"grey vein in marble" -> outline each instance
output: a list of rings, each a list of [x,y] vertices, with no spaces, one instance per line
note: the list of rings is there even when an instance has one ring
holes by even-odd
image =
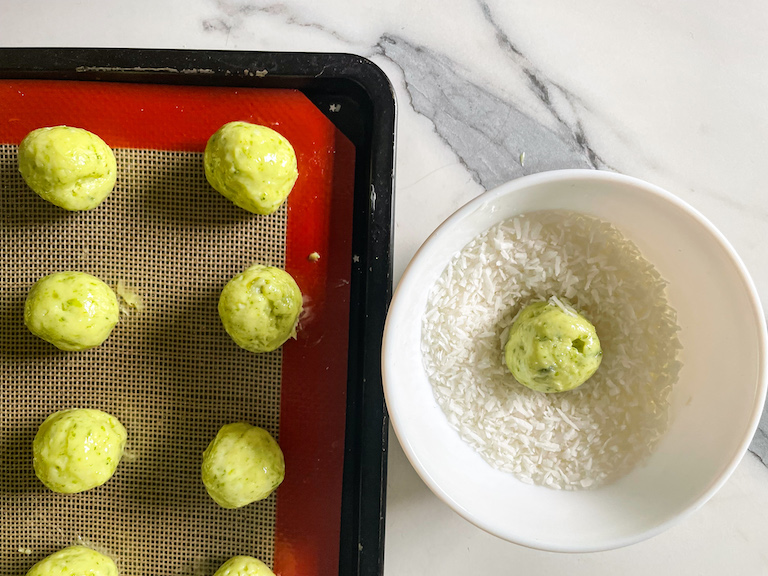
[[[605,166],[604,162],[589,144],[582,123],[578,120],[577,106],[584,108],[583,102],[574,94],[559,84],[546,78],[525,56],[512,42],[506,33],[495,21],[489,5],[484,1],[480,1],[481,12],[488,23],[493,29],[499,46],[523,72],[534,92],[559,125],[569,131],[576,142],[588,157],[592,167],[597,168]],[[568,122],[554,104],[550,95],[550,91],[557,91],[570,108],[570,113],[577,118],[576,122]]]
[[[345,42],[350,42],[343,38],[339,33],[324,26],[319,23],[305,20],[299,16],[300,12],[293,12],[285,3],[269,3],[240,2],[229,0],[215,0],[215,6],[220,16],[204,20],[202,24],[203,30],[207,32],[217,32],[226,33],[228,39],[232,32],[242,27],[246,19],[253,16],[268,15],[281,18],[286,24],[320,31]]]
[[[762,463],[768,467],[768,407],[764,408],[764,409],[756,432],[748,449],[755,454],[760,459]]]
[[[565,122],[558,119],[561,130],[555,131],[543,126],[516,107],[462,76],[451,60],[424,47],[415,45],[400,37],[384,35],[378,45],[381,53],[401,68],[413,109],[431,120],[437,133],[453,151],[478,183],[488,189],[525,174],[560,168],[579,168],[602,167],[603,163],[587,144],[583,132],[574,132]],[[529,70],[527,74],[541,98],[547,98],[547,85]],[[523,152],[525,160],[522,164],[520,159]]]

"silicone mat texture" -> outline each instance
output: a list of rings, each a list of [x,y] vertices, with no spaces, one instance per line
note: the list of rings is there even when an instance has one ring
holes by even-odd
[[[87,83],[25,82],[25,94],[39,97],[23,130],[12,121],[26,112],[20,107],[0,134],[12,142],[0,145],[0,523],[0,574],[24,573],[38,559],[70,544],[83,543],[114,557],[122,575],[210,574],[231,555],[256,555],[280,574],[332,574],[337,569],[340,494],[343,453],[346,332],[337,328],[348,307],[349,266],[351,225],[351,146],[327,125],[315,130],[315,143],[294,138],[301,177],[288,204],[270,216],[253,216],[211,190],[203,174],[201,147],[223,119],[257,121],[281,129],[291,140],[291,124],[283,120],[312,105],[298,93],[274,91],[265,113],[264,91],[233,90],[241,107],[233,110],[224,98],[208,101],[212,89],[135,86],[129,97],[107,85],[104,101],[116,116],[65,105],[50,96],[90,89]],[[28,189],[18,172],[15,141],[31,127],[64,123],[88,128],[87,118],[97,118],[90,127],[114,147],[119,169],[117,187],[103,204],[90,212],[69,213],[43,201]],[[142,310],[126,309],[111,337],[102,346],[83,352],[62,352],[29,334],[23,323],[23,304],[31,284],[49,272],[80,269],[141,296]],[[73,407],[102,409],[116,416],[128,430],[127,452],[114,477],[103,486],[77,495],[54,494],[37,481],[31,463],[31,442],[40,423],[52,412]],[[287,268],[296,278],[307,299],[298,339],[271,353],[252,354],[237,347],[222,328],[216,306],[221,289],[228,280],[255,262]],[[223,510],[208,497],[200,478],[201,453],[223,424],[244,421],[266,428],[282,445],[286,459],[286,482],[274,495],[238,510]],[[196,105],[217,111],[203,128],[188,113],[169,120],[163,110],[166,97],[191,112]],[[328,121],[309,107],[295,129]],[[335,262],[316,265],[305,258],[314,249]],[[256,119],[241,94],[257,95]],[[130,117],[132,101],[143,104],[139,123]],[[166,143],[158,121],[176,139]],[[331,226],[340,216],[346,214],[346,226]],[[324,338],[333,322],[335,336]]]

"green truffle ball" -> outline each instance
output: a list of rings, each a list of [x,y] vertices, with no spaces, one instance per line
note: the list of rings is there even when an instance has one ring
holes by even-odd
[[[32,333],[62,350],[71,351],[80,351],[100,345],[110,334],[119,319],[119,304],[116,296],[110,287],[97,278],[86,273],[69,271],[51,274],[38,280],[29,292],[25,305],[24,318],[26,326]]]
[[[208,446],[203,455],[202,472],[202,480],[211,498],[223,508],[239,508],[267,497],[282,483],[285,475],[285,464],[283,454],[278,444],[270,434],[264,429],[240,422],[223,426]]]
[[[595,372],[601,363],[602,351],[595,327],[585,318],[573,310],[542,302],[537,302],[528,306],[521,312],[511,328],[505,348],[505,361],[508,368],[518,382],[534,390],[542,392],[561,392],[571,390],[586,382]]]
[[[19,169],[24,179],[31,189],[44,199],[60,207],[70,211],[90,210],[99,205],[114,188],[116,180],[116,160],[110,147],[98,136],[84,129],[65,126],[56,126],[37,129],[29,133],[20,144],[18,152]]]
[[[102,485],[112,477],[122,457],[127,437],[126,430],[116,418],[102,411],[90,409],[71,409],[54,413],[47,418],[40,427],[33,442],[33,462],[35,473],[42,483],[54,492],[63,493],[78,493]]]
[[[260,265],[254,265],[228,282],[221,294],[218,305],[219,314],[226,331],[238,346],[250,351],[258,353],[271,351],[282,345],[287,339],[296,335],[296,327],[302,307],[302,295],[298,286],[290,274],[279,268]]]
[[[265,564],[259,560],[255,558],[247,556],[236,556],[228,560],[215,572],[214,576],[274,576],[274,572]]]
[[[36,564],[27,572],[27,576],[118,576],[118,571],[116,565],[109,557],[83,546],[71,546],[50,555]]]
[[[204,154],[204,166],[207,179],[212,187],[239,207],[256,214],[269,214],[277,210],[290,193],[298,177],[297,162],[295,152],[289,141],[276,131],[266,127],[241,121],[227,123],[211,136],[206,146]]]

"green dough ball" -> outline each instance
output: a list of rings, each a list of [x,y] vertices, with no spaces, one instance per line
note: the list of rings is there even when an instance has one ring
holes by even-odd
[[[50,555],[36,564],[27,572],[27,576],[118,576],[118,571],[116,565],[109,557],[83,546],[71,546]]]
[[[223,508],[238,508],[267,497],[282,483],[285,475],[285,466],[283,454],[278,444],[266,430],[241,422],[223,426],[203,454],[202,473],[202,480],[211,498]]]
[[[24,313],[25,324],[32,333],[62,350],[73,351],[83,350],[100,345],[110,334],[119,319],[119,304],[116,296],[110,287],[97,278],[86,273],[69,271],[51,274],[37,281],[30,291],[26,301]]]
[[[18,155],[19,170],[29,187],[44,199],[66,210],[75,211],[89,210],[99,205],[114,188],[116,180],[116,162],[112,150],[102,139],[87,130],[64,126],[39,128],[29,133],[19,146]]]
[[[255,558],[247,556],[237,556],[228,560],[215,572],[214,576],[274,576],[274,572],[268,568],[266,564]]]
[[[122,457],[127,435],[125,428],[116,418],[102,411],[90,409],[71,409],[54,413],[47,418],[40,427],[33,442],[33,463],[35,472],[40,481],[53,491],[60,493],[77,493],[102,485],[112,477]]]
[[[254,265],[228,282],[221,294],[218,305],[219,314],[226,331],[240,347],[255,353],[272,351],[282,345],[287,339],[296,335],[296,327],[302,307],[302,295],[298,286],[290,274],[279,268],[259,265]]]
[[[507,366],[517,381],[534,390],[542,392],[561,392],[573,389],[581,385],[593,375],[601,363],[602,351],[595,327],[585,318],[576,312],[543,302],[538,302],[528,306],[521,312],[511,328],[505,348],[505,360]]]
[[[256,214],[269,214],[277,210],[291,191],[298,176],[296,155],[289,141],[277,132],[264,126],[239,121],[225,124],[208,140],[204,154],[204,165],[206,177],[213,188],[241,208]]]

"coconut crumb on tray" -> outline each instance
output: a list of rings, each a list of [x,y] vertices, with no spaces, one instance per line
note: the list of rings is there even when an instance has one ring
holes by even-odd
[[[142,297],[127,287],[123,280],[118,280],[115,289],[115,291],[119,299],[120,307],[121,312],[126,315],[130,314],[132,311],[141,312],[144,308]]]

